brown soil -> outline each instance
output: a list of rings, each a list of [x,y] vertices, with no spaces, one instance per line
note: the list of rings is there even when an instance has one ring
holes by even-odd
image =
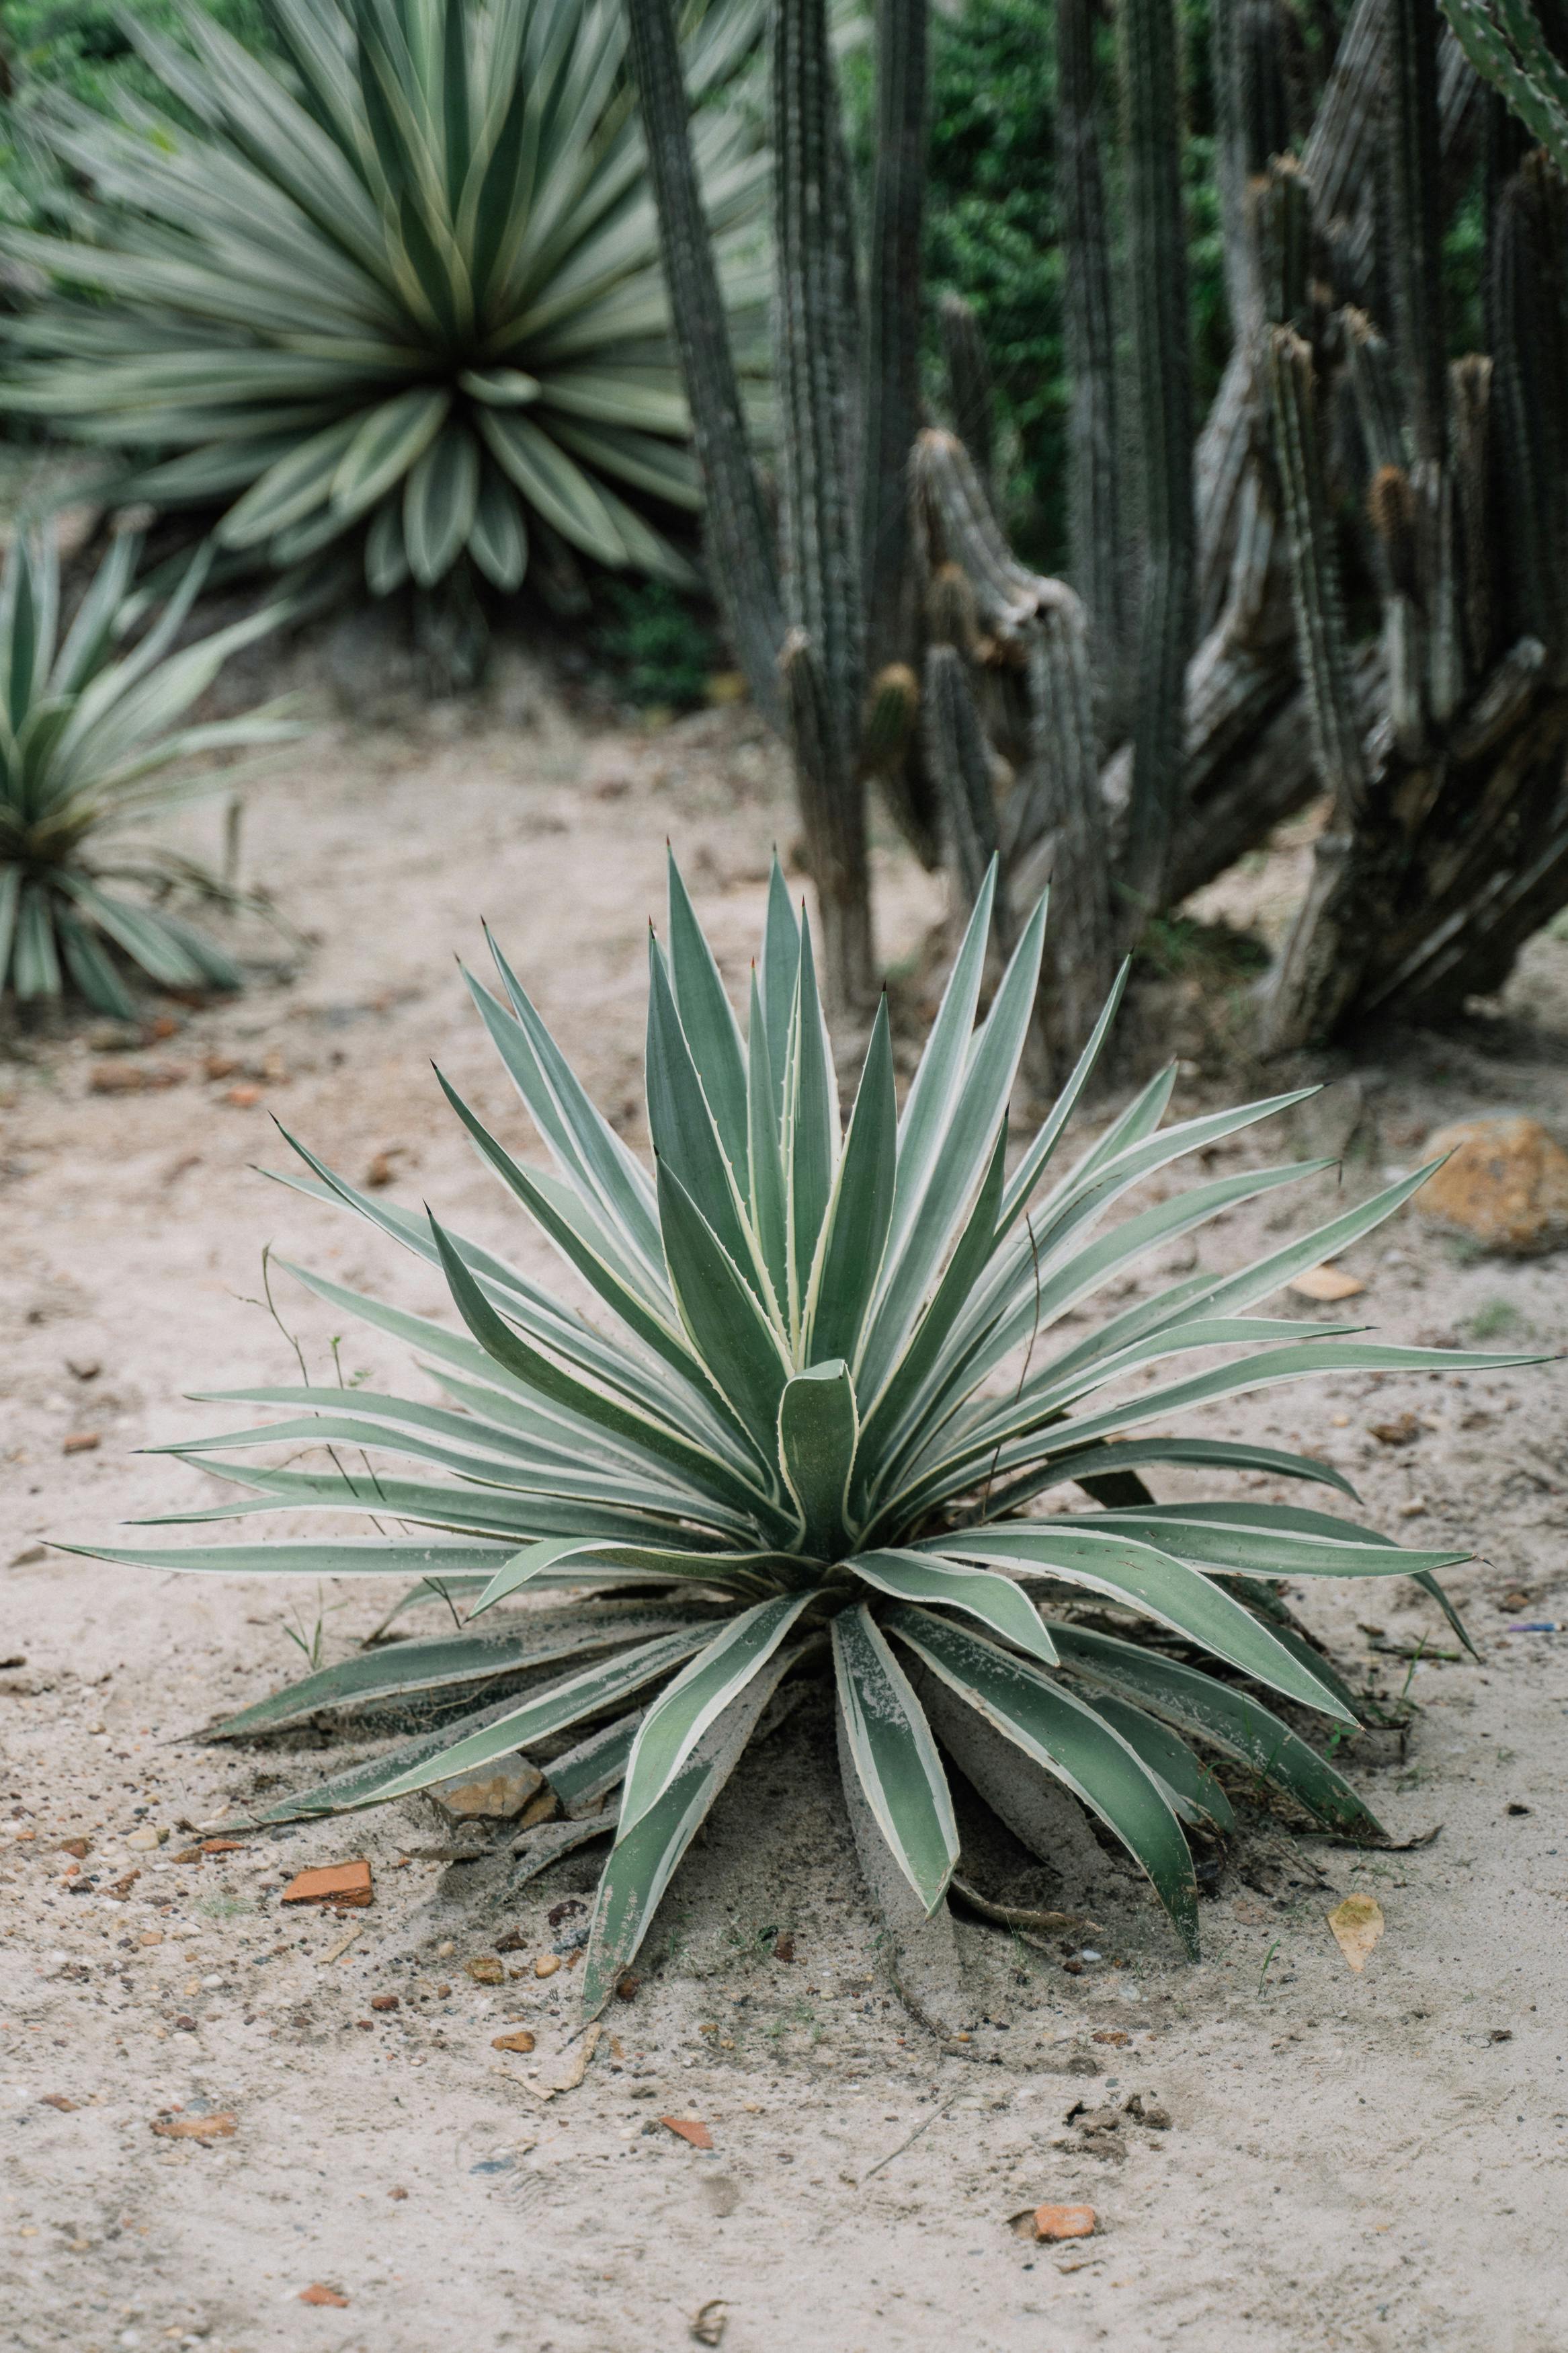
[[[1212,2353],[1547,2353],[1562,2345],[1567,1746],[1560,1635],[1508,1629],[1566,1616],[1563,1367],[1323,1386],[1237,1405],[1212,1426],[1321,1446],[1359,1481],[1373,1525],[1483,1554],[1452,1578],[1484,1656],[1409,1668],[1410,1734],[1360,1743],[1349,1767],[1405,1850],[1366,1854],[1254,1816],[1205,1908],[1205,1960],[1184,1965],[1136,1879],[1097,1848],[1076,1889],[975,1831],[970,1866],[993,1895],[1077,1895],[1097,1921],[1093,1962],[963,1924],[977,2023],[968,2046],[941,2049],[889,1997],[836,1796],[826,1720],[808,1703],[742,1766],[685,1868],[580,2087],[538,2096],[571,2063],[573,1971],[531,1967],[584,1920],[594,1849],[502,1904],[493,1866],[400,1859],[433,1842],[433,1817],[410,1809],[302,1829],[185,1863],[192,1831],[312,1773],[309,1740],[236,1752],[193,1742],[197,1726],[299,1668],[289,1622],[343,1656],[393,1598],[121,1570],[43,1548],[217,1498],[216,1483],[141,1447],[223,1422],[186,1391],[294,1377],[289,1345],[258,1301],[263,1243],[421,1309],[440,1303],[432,1276],[361,1228],[251,1173],[288,1162],[274,1116],[358,1181],[378,1176],[548,1272],[437,1100],[429,1060],[527,1148],[451,961],[479,956],[488,915],[595,1096],[637,1140],[646,921],[661,907],[664,839],[672,836],[729,975],[741,979],[758,929],[768,846],[790,828],[776,763],[731,720],[700,719],[649,738],[579,728],[533,682],[528,727],[438,713],[397,734],[322,723],[253,800],[245,858],[309,941],[297,954],[258,927],[236,935],[271,976],[129,1054],[82,1033],[24,1039],[0,1074],[0,1392],[5,1398],[0,1553],[0,2315],[26,2353],[197,2343],[234,2353],[424,2353],[478,2343],[532,2353],[675,2353],[724,2320],[724,2353],[1053,2353],[1189,2346]],[[1445,1120],[1503,1106],[1568,1123],[1568,947],[1542,941],[1502,1004],[1452,1039],[1379,1039],[1269,1152],[1343,1149],[1346,1186],[1364,1188]],[[1350,1256],[1386,1335],[1559,1345],[1566,1263],[1470,1261],[1405,1215]],[[1453,1645],[1413,1588],[1307,1594],[1347,1674],[1398,1693],[1415,1644]],[[879,852],[883,954],[912,960],[936,908],[931,888],[889,846]],[[376,1874],[373,1906],[337,1916],[279,1907],[295,1872],[364,1854]],[[1171,1030],[1205,1092],[1224,1041],[1179,976],[1142,1020]],[[1350,1893],[1375,1894],[1387,1927],[1361,1976],[1348,1969],[1325,1915]],[[1209,916],[1278,913],[1299,842],[1206,906]],[[1098,2234],[1051,2247],[1018,2238],[1007,2220],[1043,2202],[1096,2208]],[[331,1319],[274,1270],[278,1310],[317,1374],[331,1363]],[[1232,1261],[1280,1215],[1270,1202],[1205,1231],[1205,1261]],[[1114,2109],[1135,2091],[1172,2120],[1085,2132],[1073,2108]],[[372,1335],[342,1335],[344,1373],[408,1377]],[[499,1988],[463,1972],[515,1928]],[[139,1823],[173,1831],[155,1853],[126,1844]],[[94,1072],[132,1070],[140,1089],[95,1092]],[[496,2052],[493,2037],[526,2025],[532,2054]],[[704,2120],[711,2152],[658,2122]],[[211,2116],[209,2136],[154,2131]]]

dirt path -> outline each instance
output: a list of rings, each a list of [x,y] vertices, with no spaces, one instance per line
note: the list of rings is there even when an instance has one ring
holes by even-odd
[[[315,1595],[114,1569],[39,1548],[216,1494],[204,1476],[132,1449],[218,1423],[184,1391],[293,1377],[287,1344],[257,1300],[262,1243],[425,1310],[439,1305],[432,1278],[362,1229],[249,1173],[284,1161],[271,1112],[359,1181],[374,1174],[515,1252],[517,1224],[437,1103],[430,1059],[514,1138],[519,1133],[453,967],[489,915],[597,1099],[637,1128],[645,938],[669,833],[732,976],[752,953],[769,842],[788,823],[768,759],[707,723],[650,741],[586,737],[537,707],[533,728],[360,737],[323,726],[254,803],[247,859],[314,943],[296,969],[134,1055],[60,1042],[0,1069],[0,2337],[30,2353],[197,2343],[234,2353],[437,2353],[478,2343],[531,2353],[674,2353],[724,2322],[724,2353],[1078,2353],[1078,2348],[1554,2353],[1563,2344],[1568,1845],[1563,1637],[1506,1629],[1567,1614],[1563,1370],[1338,1385],[1235,1408],[1226,1425],[1321,1444],[1359,1480],[1374,1525],[1486,1552],[1453,1580],[1484,1645],[1481,1664],[1418,1663],[1408,1753],[1370,1743],[1351,1767],[1397,1838],[1440,1829],[1433,1843],[1373,1856],[1255,1822],[1205,1912],[1205,1961],[1184,1966],[1132,1877],[1101,1856],[1081,1886],[1098,1960],[963,1926],[977,2022],[964,2056],[942,2052],[888,2000],[835,1795],[826,1722],[805,1705],[737,1774],[655,1930],[642,1978],[574,2088],[540,2096],[570,2066],[571,1971],[532,1966],[574,1936],[597,1862],[592,1849],[505,1902],[489,1867],[426,1862],[434,1819],[411,1810],[310,1827],[189,1864],[190,1830],[311,1771],[309,1756],[194,1746],[194,1728],[295,1671],[286,1600],[311,1632]],[[1510,1103],[1568,1120],[1564,948],[1544,944],[1489,1029],[1390,1050],[1296,1141],[1353,1126],[1347,1183],[1405,1164],[1436,1119]],[[1568,1264],[1464,1263],[1406,1216],[1352,1257],[1389,1337],[1563,1332]],[[1419,1595],[1314,1594],[1345,1667],[1398,1691],[1407,1662],[1367,1646],[1447,1639]],[[374,1905],[341,1920],[281,1912],[279,1884],[302,1865],[363,1852],[375,1867]],[[1044,2200],[1093,2204],[1101,2235],[1055,2252],[1011,2234],[1007,2217]],[[1363,1974],[1348,1971],[1324,1915],[1352,1891],[1375,1893],[1388,1926]],[[908,953],[931,911],[928,886],[885,856],[884,947]],[[326,1655],[344,1655],[391,1595],[321,1596]],[[331,1319],[279,1276],[278,1304],[315,1371],[330,1363]],[[980,1843],[987,1886],[1048,1897],[1049,1877]],[[1135,2091],[1171,2119],[1086,2134],[1071,2109],[1116,2109]],[[1212,1263],[1263,1239],[1261,1207],[1205,1235]],[[342,1338],[344,1371],[408,1376],[356,1332]],[[508,1978],[487,1989],[463,1970],[506,1930]],[[94,1092],[93,1072],[135,1069],[172,1083]],[[1410,1410],[1423,1427],[1394,1448],[1368,1433]],[[705,2121],[713,2149],[692,2149],[660,2117]],[[537,2034],[531,2058],[491,2047],[519,2025]],[[202,2140],[154,2127],[232,2116]]]

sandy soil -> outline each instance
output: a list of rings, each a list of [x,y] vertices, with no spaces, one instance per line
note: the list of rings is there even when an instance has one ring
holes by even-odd
[[[1409,1739],[1363,1742],[1350,1767],[1406,1850],[1366,1854],[1254,1816],[1204,1908],[1205,1960],[1184,1965],[1131,1873],[1094,1847],[1054,1877],[975,1830],[971,1868],[993,1895],[1079,1900],[1098,1923],[1092,1962],[963,1924],[976,2025],[965,2050],[939,2048],[888,1997],[837,1799],[826,1721],[807,1704],[743,1764],[656,1925],[642,1976],[576,2088],[539,2096],[570,2064],[573,1972],[532,1969],[582,1919],[594,1849],[509,1897],[499,1867],[423,1861],[434,1818],[412,1809],[287,1832],[196,1864],[175,1861],[198,1826],[313,1773],[309,1741],[234,1751],[193,1743],[197,1726],[295,1672],[290,1616],[343,1656],[392,1598],[122,1571],[43,1549],[216,1491],[142,1445],[218,1423],[184,1391],[293,1375],[287,1343],[258,1302],[262,1244],[431,1310],[432,1278],[367,1232],[252,1175],[282,1160],[272,1113],[358,1179],[385,1155],[396,1190],[516,1250],[517,1223],[438,1104],[430,1058],[515,1138],[519,1131],[452,967],[489,915],[590,1085],[636,1139],[645,932],[671,834],[731,972],[751,953],[769,842],[789,824],[771,759],[711,719],[648,740],[583,731],[516,676],[499,715],[370,735],[325,722],[253,801],[246,858],[310,941],[298,955],[251,931],[257,986],[130,1055],[82,1038],[36,1040],[0,1070],[0,1393],[5,1399],[0,1597],[0,2337],[30,2353],[197,2343],[236,2353],[429,2353],[479,2343],[534,2353],[673,2353],[723,2323],[724,2353],[1078,2353],[1078,2348],[1545,2353],[1564,2344],[1564,1638],[1507,1629],[1563,1615],[1563,1368],[1326,1387],[1234,1408],[1224,1425],[1319,1444],[1359,1480],[1375,1525],[1485,1553],[1453,1579],[1485,1656],[1414,1666]],[[1347,1187],[1410,1163],[1428,1126],[1470,1109],[1521,1106],[1568,1123],[1568,948],[1542,942],[1504,1004],[1454,1039],[1380,1039],[1288,1142],[1345,1150]],[[1394,1338],[1562,1334],[1568,1291],[1563,1260],[1512,1266],[1468,1259],[1405,1217],[1352,1254],[1376,1324]],[[1397,1694],[1415,1642],[1450,1646],[1419,1594],[1309,1595],[1347,1672]],[[301,1865],[363,1852],[375,1866],[375,1904],[346,1921],[280,1911],[280,1883]],[[929,885],[883,851],[883,949],[908,957],[933,911]],[[1387,1926],[1363,1975],[1348,1970],[1324,1915],[1352,1891],[1375,1894]],[[1007,2218],[1043,2200],[1093,2204],[1100,2234],[1061,2251],[1024,2242]],[[329,1363],[331,1321],[282,1277],[279,1308],[317,1371]],[[1137,2094],[1170,2117],[1086,2137],[1069,2112]],[[1205,1233],[1205,1261],[1227,1261],[1267,1231],[1261,1207]],[[509,1978],[487,1990],[462,1969],[507,1932]],[[168,1084],[95,1092],[94,1072],[132,1068]],[[232,2116],[210,2147],[154,2126]],[[531,2060],[491,2048],[510,2021],[537,2031]],[[695,2151],[657,2120],[705,2120],[713,2149]],[[352,1333],[344,1369],[400,1369]],[[1368,1433],[1409,1409],[1420,1435],[1392,1448]],[[127,1846],[139,1824],[173,1830],[156,1853]]]

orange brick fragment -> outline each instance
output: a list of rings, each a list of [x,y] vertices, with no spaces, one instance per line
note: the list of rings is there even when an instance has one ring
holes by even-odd
[[[321,2283],[313,2283],[300,2294],[299,2301],[310,2306],[347,2308],[350,2300],[342,2294]]]
[[[79,1431],[68,1434],[62,1441],[62,1453],[68,1455],[97,1451],[100,1444],[100,1433],[94,1431]]]
[[[319,1904],[334,1908],[360,1908],[372,1904],[374,1890],[370,1862],[362,1858],[341,1863],[308,1869],[300,1873],[283,1892],[281,1900],[284,1905]]]
[[[223,1100],[236,1108],[251,1108],[261,1100],[262,1088],[254,1084],[245,1083],[234,1086],[226,1091]],[[345,2300],[332,2297],[326,2292],[318,2296],[310,2290],[302,2300],[331,2301],[337,2302]]]
[[[213,1856],[242,1851],[243,1841],[231,1838],[215,1837],[201,1841],[200,1852],[205,1856]]]
[[[1096,2210],[1089,2206],[1043,2205],[1035,2210],[1034,2218],[1035,2235],[1038,2241],[1059,2242],[1093,2235],[1097,2225]]]
[[[667,2116],[658,2119],[666,2127],[698,2149],[710,2150],[713,2146],[710,2131],[705,2122],[696,2119],[683,2119]]]
[[[535,2047],[535,2037],[532,2032],[526,2030],[519,2030],[492,2039],[491,2048],[510,2052],[525,2053],[531,2052]]]

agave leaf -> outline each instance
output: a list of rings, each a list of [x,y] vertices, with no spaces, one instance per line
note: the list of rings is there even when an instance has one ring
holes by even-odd
[[[731,1620],[647,1709],[628,1764],[621,1805],[622,1833],[634,1826],[665,1794],[704,1733],[781,1646],[815,1596],[810,1590],[779,1595],[760,1602]]]
[[[808,1364],[835,1356],[854,1361],[865,1315],[877,1284],[893,1209],[897,1156],[897,1112],[889,1018],[885,995],[874,1020],[867,1058],[816,1250],[805,1307],[802,1351]]]
[[[1081,1447],[1072,1443],[1060,1454],[1047,1456],[1028,1482],[993,1495],[993,1507],[999,1516],[1018,1503],[1056,1485],[1089,1477],[1154,1466],[1221,1468],[1248,1471],[1327,1484],[1357,1501],[1356,1489],[1334,1466],[1318,1458],[1240,1441],[1152,1436],[1144,1439],[1104,1441]]]
[[[928,1724],[914,1694],[864,1603],[836,1617],[831,1627],[833,1659],[837,1692],[856,1773],[865,1798],[896,1862],[929,1915],[941,1904],[959,1859],[959,1840],[947,1783]]]
[[[507,594],[520,588],[527,570],[529,547],[526,526],[518,500],[491,467],[486,466],[467,545],[477,565],[492,585]]]
[[[1173,1810],[1182,1821],[1204,1825],[1223,1835],[1236,1830],[1235,1812],[1219,1781],[1193,1754],[1184,1741],[1156,1719],[1114,1694],[1100,1693],[1092,1696],[1092,1704],[1134,1751],[1160,1785]]]
[[[394,396],[360,419],[333,475],[330,495],[334,512],[346,521],[366,512],[404,478],[434,441],[451,408],[450,394],[439,389],[420,387]]]
[[[885,1622],[931,1671],[1007,1738],[1065,1784],[1110,1828],[1147,1874],[1192,1957],[1197,1955],[1196,1884],[1187,1844],[1162,1787],[1127,1741],[1103,1718],[1037,1668],[924,1611],[900,1606]]]
[[[695,1350],[765,1460],[771,1455],[781,1395],[791,1371],[777,1332],[760,1306],[756,1294],[670,1166],[660,1163],[659,1203],[671,1283],[682,1320]]]
[[[1056,1634],[1063,1669],[1097,1689],[1125,1694],[1142,1707],[1211,1743],[1288,1791],[1325,1824],[1355,1836],[1382,1837],[1381,1824],[1344,1778],[1250,1693],[1236,1690],[1199,1670],[1158,1656],[1131,1641],[1078,1626],[1058,1625]]]
[[[600,1884],[584,1971],[583,2007],[586,2020],[598,2015],[638,1949],[677,1865],[740,1758],[775,1689],[806,1646],[777,1650],[714,1720],[658,1801],[629,1831],[622,1824]]]
[[[810,931],[803,914],[799,929],[799,955],[788,1035],[781,1141],[786,1184],[786,1210],[793,1323],[803,1303],[830,1197],[838,1145],[837,1096],[830,1048],[816,983]]]
[[[1047,1665],[1056,1664],[1057,1653],[1050,1632],[1017,1584],[1005,1577],[911,1550],[884,1549],[854,1555],[847,1565],[856,1577],[877,1591],[904,1601],[954,1609],[978,1619],[992,1633]]]
[[[606,1793],[622,1780],[644,1711],[635,1710],[591,1731],[584,1739],[544,1767],[546,1779],[568,1818],[596,1814]]]
[[[447,1687],[454,1690],[599,1650],[628,1646],[700,1623],[691,1609],[650,1608],[636,1603],[607,1603],[590,1616],[581,1609],[531,1615],[525,1624],[382,1645],[317,1671],[210,1727],[210,1738],[244,1738],[303,1722],[312,1715]]]
[[[751,985],[751,1009],[747,1046],[748,1196],[759,1251],[771,1281],[774,1304],[781,1319],[787,1319],[789,1309],[789,1268],[784,1174],[779,1136],[778,1103],[758,976],[753,969]]]
[[[612,1707],[668,1672],[707,1642],[710,1628],[705,1622],[646,1641],[605,1662],[584,1669],[507,1708],[489,1725],[444,1746],[441,1751],[389,1777],[374,1794],[357,1796],[353,1803],[384,1802],[416,1792],[458,1774],[472,1772],[535,1741]]]
[[[783,1388],[778,1406],[778,1450],[784,1480],[799,1515],[798,1540],[806,1556],[832,1560],[842,1548],[849,1488],[858,1433],[853,1382],[842,1359],[830,1359],[793,1377]]]
[[[1153,1543],[1180,1558],[1205,1567],[1243,1570],[1256,1576],[1383,1576],[1427,1572],[1462,1564],[1473,1556],[1468,1551],[1415,1550],[1326,1514],[1289,1506],[1250,1503],[1152,1505],[1100,1514],[1096,1525]]]
[[[1149,1542],[1133,1541],[1114,1533],[1100,1534],[1098,1514],[1068,1529],[1046,1521],[1001,1529],[966,1531],[931,1540],[922,1547],[1011,1567],[1016,1572],[1051,1576],[1103,1594],[1160,1621],[1287,1696],[1354,1724],[1336,1696],[1225,1590]]]
[[[789,1040],[801,955],[801,932],[776,854],[771,864],[765,922],[760,965],[759,997],[764,1019],[764,1037],[772,1076],[774,1123],[781,1138],[784,1125]]]
[[[701,932],[671,850],[667,860],[669,919],[669,977],[676,1012],[689,1050],[691,1061],[738,1190],[746,1195],[749,1166],[745,1051],[736,1020],[710,950]]]

